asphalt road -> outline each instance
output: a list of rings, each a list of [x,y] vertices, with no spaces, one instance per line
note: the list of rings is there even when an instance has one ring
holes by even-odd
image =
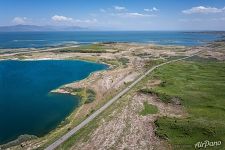
[[[186,59],[187,59],[194,56],[198,54],[199,52],[196,53],[187,57],[182,58],[174,60],[169,61],[155,66],[149,70],[141,76],[135,80],[132,84],[127,87],[122,91],[115,96],[99,109],[96,111],[82,122],[77,126],[72,129],[67,133],[50,145],[44,150],[54,150],[56,148],[68,139],[73,135],[79,130],[89,123],[91,121],[96,117],[102,112],[106,109],[113,103],[126,93],[132,88],[139,82],[149,74],[159,67],[160,67],[167,64],[174,62],[180,61]]]

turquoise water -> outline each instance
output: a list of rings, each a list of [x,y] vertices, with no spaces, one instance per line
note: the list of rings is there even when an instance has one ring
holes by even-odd
[[[200,32],[189,32],[161,31],[115,31],[95,32],[81,31],[79,32],[4,32],[0,33],[0,48],[33,48],[31,47],[39,48],[52,46],[56,46],[68,44],[86,44],[96,42],[130,42],[151,43],[167,45],[179,45],[192,46],[201,45],[217,39],[221,36],[214,34],[204,34]]]
[[[49,91],[67,83],[74,81],[83,79],[88,76],[91,72],[99,70],[106,69],[106,65],[80,61],[59,60],[31,61],[13,61],[0,61],[0,144],[8,142],[17,138],[19,135],[26,134],[41,136],[47,133],[58,125],[64,118],[70,114],[72,110],[78,106],[80,98],[63,94],[50,94]]]

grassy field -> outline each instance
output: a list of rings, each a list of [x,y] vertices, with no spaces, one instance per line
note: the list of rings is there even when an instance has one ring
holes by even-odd
[[[182,105],[184,106],[190,117],[184,119],[170,118],[165,117],[159,118],[156,122],[157,127],[158,125],[157,134],[161,137],[166,139],[173,145],[175,149],[193,149],[194,144],[198,142],[204,142],[205,140],[212,141],[222,141],[222,145],[216,148],[222,149],[225,148],[223,142],[225,142],[225,96],[225,63],[223,62],[208,61],[204,62],[203,61],[199,62],[186,61],[184,62],[179,62],[167,65],[160,68],[149,78],[156,78],[162,80],[164,84],[160,84],[160,86],[148,90],[151,92],[156,93],[163,101],[170,102],[171,97],[179,97]]]

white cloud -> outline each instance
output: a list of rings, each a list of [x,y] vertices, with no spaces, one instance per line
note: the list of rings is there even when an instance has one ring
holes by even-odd
[[[26,24],[27,22],[27,18],[25,17],[15,17],[12,21],[13,23],[18,24]]]
[[[126,10],[126,7],[118,6],[114,6],[114,9],[118,11],[122,11]]]
[[[148,17],[153,17],[157,15],[146,14],[135,12],[126,12],[124,13],[111,13],[112,16],[127,17],[125,18],[129,17],[128,18],[134,17],[133,18]]]
[[[220,9],[215,7],[209,7],[199,6],[197,7],[192,7],[191,9],[183,10],[182,13],[187,14],[203,14],[216,13],[220,13],[224,11],[225,9],[225,8]]]
[[[155,7],[152,8],[151,9],[145,8],[144,11],[149,12],[155,12],[160,10]]]
[[[53,15],[51,19],[54,21],[59,22],[69,22],[73,21],[73,18],[68,17],[64,16],[54,15],[54,17]]]
[[[132,13],[127,13],[125,14],[129,17],[149,17],[154,15],[145,14],[134,12],[130,12]]]
[[[67,25],[80,25],[93,24],[98,22],[99,21],[95,18],[89,19],[76,19],[64,16],[55,15],[51,17],[52,20],[60,24]]]
[[[75,23],[94,23],[98,22],[98,20],[94,18],[95,19],[88,19],[84,20],[78,19],[74,20]]]
[[[127,17],[149,17],[156,16],[156,15],[144,13],[137,12],[133,12],[127,11],[129,10],[125,7],[121,6],[113,6],[113,9],[107,8],[109,9],[99,9],[99,11],[105,14],[108,14],[112,16]],[[151,8],[153,9],[143,9],[147,12],[148,11],[157,11],[159,10],[155,7]]]

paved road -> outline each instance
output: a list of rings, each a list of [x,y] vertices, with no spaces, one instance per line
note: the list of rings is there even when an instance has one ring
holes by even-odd
[[[175,62],[189,58],[194,56],[198,54],[196,53],[192,55],[190,55],[190,56],[178,59],[169,61],[158,65],[152,68],[145,73],[137,79],[130,85],[110,100],[104,105],[99,109],[96,111],[82,122],[77,126],[72,129],[67,133],[50,145],[44,150],[53,150],[64,142],[73,135],[79,130],[89,123],[91,121],[107,108],[113,103],[126,93],[139,82],[145,77],[157,68],[170,63]]]

